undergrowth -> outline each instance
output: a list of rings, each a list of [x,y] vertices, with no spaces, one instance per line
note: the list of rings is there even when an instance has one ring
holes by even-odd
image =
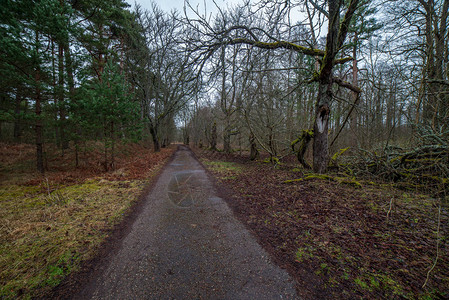
[[[123,154],[118,161],[118,169],[111,172],[103,172],[94,162],[99,157],[85,157],[85,173],[64,162],[70,154],[60,158],[60,165],[56,160],[52,162],[59,170],[49,170],[44,178],[32,171],[23,169],[23,161],[11,155],[9,159],[4,155],[0,155],[2,181],[0,187],[0,298],[6,299],[43,297],[71,272],[78,270],[82,262],[93,257],[96,251],[115,225],[120,223],[127,211],[137,199],[150,178],[159,171],[174,149],[165,149],[160,153],[153,153],[137,144],[122,148]],[[22,159],[32,159],[32,153],[27,152],[27,145],[14,145],[10,151],[21,149],[16,155]],[[0,145],[1,149],[8,149],[7,145]],[[90,151],[95,154],[95,144]],[[90,169],[86,168],[90,164],[94,165]]]
[[[449,261],[448,224],[449,216],[447,203],[428,194],[398,189],[391,182],[369,181],[337,172],[323,176],[310,173],[294,164],[285,163],[276,169],[262,161],[250,162],[248,158],[235,155],[227,155],[204,151],[197,151],[198,156],[214,175],[234,191],[230,205],[240,220],[251,228],[265,247],[297,280],[301,297],[326,299],[383,298],[430,299],[449,297]],[[231,165],[237,172],[231,170],[223,171],[225,165]]]

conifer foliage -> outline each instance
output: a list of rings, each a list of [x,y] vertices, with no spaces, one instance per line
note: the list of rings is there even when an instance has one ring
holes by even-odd
[[[154,6],[150,14],[137,7],[133,12],[125,0],[75,1],[49,0],[32,1],[24,0],[8,0],[0,2],[0,74],[0,139],[4,142],[33,142],[36,146],[36,167],[41,173],[45,172],[46,144],[57,144],[63,154],[68,148],[75,149],[77,154],[80,144],[89,140],[99,140],[104,142],[104,170],[114,169],[114,154],[118,140],[139,140],[153,134],[153,140],[164,145],[168,143],[174,129],[174,117],[188,99],[188,94],[183,91],[188,81],[185,70],[186,58],[179,55],[179,47],[172,42],[177,38],[179,23],[174,22],[171,17]],[[165,29],[159,40],[145,38],[157,27],[148,28],[148,23]],[[163,70],[157,70],[164,64],[181,76],[175,77]],[[168,50],[170,58],[162,57]],[[78,167],[78,154],[74,163]],[[170,130],[163,128],[167,123]]]

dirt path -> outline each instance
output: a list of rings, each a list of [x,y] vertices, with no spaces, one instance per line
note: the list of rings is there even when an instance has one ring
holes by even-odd
[[[90,281],[74,298],[87,299],[141,299],[145,298],[168,299],[297,299],[294,284],[286,272],[272,263],[267,254],[257,243],[255,239],[233,216],[226,203],[217,194],[204,170],[188,148],[181,145],[173,160],[165,169],[150,194],[141,214],[137,218],[129,234],[125,237],[119,250],[108,259],[108,264],[101,273]]]

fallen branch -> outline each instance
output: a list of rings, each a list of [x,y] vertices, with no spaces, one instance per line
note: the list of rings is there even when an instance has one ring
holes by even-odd
[[[357,181],[354,178],[342,177],[335,176],[335,177],[329,175],[323,174],[312,174],[312,175],[305,176],[307,177],[297,179],[289,180],[284,181],[284,183],[290,183],[306,181],[315,179],[328,180],[336,182],[340,184],[345,184],[352,185],[357,188],[362,188],[362,185]]]

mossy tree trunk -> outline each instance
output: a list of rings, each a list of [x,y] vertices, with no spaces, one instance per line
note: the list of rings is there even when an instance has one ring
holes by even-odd
[[[332,100],[332,81],[333,73],[332,71],[335,57],[338,52],[338,38],[340,19],[340,11],[341,1],[335,0],[331,0],[328,2],[329,8],[329,26],[326,43],[326,47],[319,75],[318,95],[315,107],[314,136],[313,147],[313,171],[319,173],[325,173],[327,170],[328,159],[329,155],[328,146],[328,132],[330,109],[330,104]]]
[[[250,147],[250,160],[254,160],[258,158],[259,156],[259,152],[257,148],[256,140],[253,132],[251,132],[250,135],[249,139]]]
[[[313,171],[319,173],[326,173],[327,169],[329,156],[328,143],[328,133],[330,109],[330,105],[333,97],[332,86],[334,82],[333,71],[336,56],[343,45],[347,35],[350,22],[359,4],[359,0],[351,0],[341,23],[340,20],[340,11],[344,1],[334,0],[328,0],[328,9],[329,21],[325,52],[321,63],[321,67],[318,76],[318,95],[315,107],[314,136],[313,147]],[[345,87],[350,84],[344,83]]]
[[[311,169],[310,165],[307,163],[304,156],[313,137],[313,131],[311,130],[303,130],[301,136],[296,140],[292,142],[291,146],[293,151],[295,152],[295,146],[299,141],[299,146],[297,152],[297,157],[298,161],[303,167],[307,169]]]

